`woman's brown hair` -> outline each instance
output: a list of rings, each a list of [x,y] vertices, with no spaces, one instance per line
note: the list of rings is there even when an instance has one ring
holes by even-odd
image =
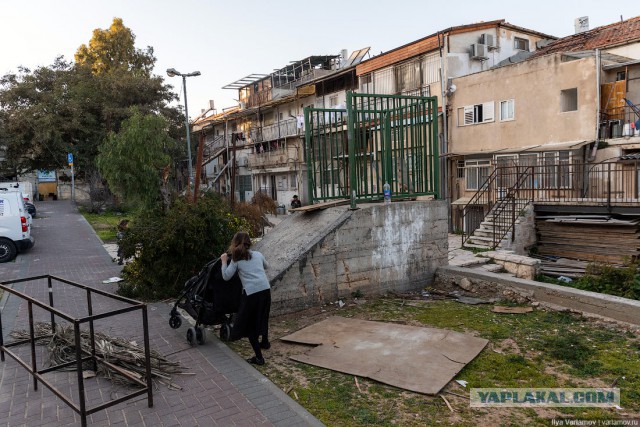
[[[236,262],[242,260],[247,260],[251,259],[251,255],[249,249],[251,245],[251,241],[248,233],[244,232],[237,232],[234,236],[232,240],[228,250],[231,254],[232,260]]]

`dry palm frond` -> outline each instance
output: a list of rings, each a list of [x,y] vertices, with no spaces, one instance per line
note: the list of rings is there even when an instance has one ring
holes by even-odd
[[[144,381],[146,377],[145,356],[144,349],[135,343],[119,337],[111,337],[105,334],[97,332],[94,335],[96,355],[108,362],[124,370],[130,375]],[[76,360],[76,353],[74,328],[70,326],[56,325],[56,332],[52,335],[51,328],[48,323],[36,323],[34,327],[35,337],[47,337],[48,341],[43,338],[37,340],[38,344],[46,345],[49,353],[49,365],[54,366]],[[150,350],[151,377],[173,388],[180,387],[171,382],[171,374],[183,373],[183,369],[179,363],[167,359],[155,350]],[[104,363],[99,363],[97,373],[118,384],[137,384]],[[89,332],[82,330],[81,335],[81,349],[86,353],[91,353],[91,338]],[[11,336],[16,339],[29,339],[28,331],[11,331]],[[87,362],[86,369],[90,369],[91,362]]]

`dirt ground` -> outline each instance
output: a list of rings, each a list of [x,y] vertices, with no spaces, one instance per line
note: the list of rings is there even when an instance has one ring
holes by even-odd
[[[259,368],[261,372],[290,396],[295,399],[327,425],[430,425],[437,422],[446,425],[549,425],[552,419],[578,419],[582,416],[599,419],[640,418],[639,411],[600,412],[560,411],[553,408],[470,408],[469,389],[452,380],[437,396],[426,396],[399,389],[369,380],[305,365],[291,360],[290,356],[308,351],[309,346],[281,341],[282,337],[332,316],[341,316],[422,326],[442,327],[437,324],[428,325],[413,316],[402,316],[403,310],[418,312],[431,304],[419,293],[391,297],[384,300],[384,307],[389,307],[389,311],[380,308],[380,300],[352,299],[336,302],[294,313],[270,318],[271,349],[263,351],[267,364]],[[528,360],[530,365],[537,363],[544,365],[537,368],[546,376],[564,387],[610,387],[606,380],[598,376],[587,378],[572,375],[564,368],[541,363],[541,352],[532,350],[515,338],[492,339],[481,354]],[[640,341],[637,332],[628,331],[621,325],[599,322],[590,319],[590,327],[617,330],[630,336],[635,334],[636,346]],[[245,358],[251,356],[252,352],[247,340],[228,344]],[[466,324],[464,332],[478,336],[483,335]]]

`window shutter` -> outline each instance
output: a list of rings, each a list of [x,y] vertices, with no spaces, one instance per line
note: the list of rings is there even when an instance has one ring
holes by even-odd
[[[483,122],[493,122],[494,120],[495,115],[494,108],[494,103],[492,100],[491,102],[487,102],[482,104],[483,106]]]
[[[464,125],[469,125],[474,123],[474,106],[465,106],[464,109]]]

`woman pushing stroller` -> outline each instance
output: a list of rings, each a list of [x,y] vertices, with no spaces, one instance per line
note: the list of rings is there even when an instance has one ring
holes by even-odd
[[[259,252],[250,250],[251,242],[249,235],[244,232],[239,232],[234,235],[228,251],[231,255],[231,262],[228,264],[228,256],[226,252],[220,256],[221,260],[222,277],[226,280],[231,279],[237,270],[243,287],[243,291],[240,304],[229,339],[233,341],[247,336],[256,356],[246,359],[250,363],[263,366],[265,362],[261,350],[270,348],[268,337],[268,323],[271,301],[270,285],[265,272],[268,264],[263,255]],[[261,334],[263,341],[258,341]]]

